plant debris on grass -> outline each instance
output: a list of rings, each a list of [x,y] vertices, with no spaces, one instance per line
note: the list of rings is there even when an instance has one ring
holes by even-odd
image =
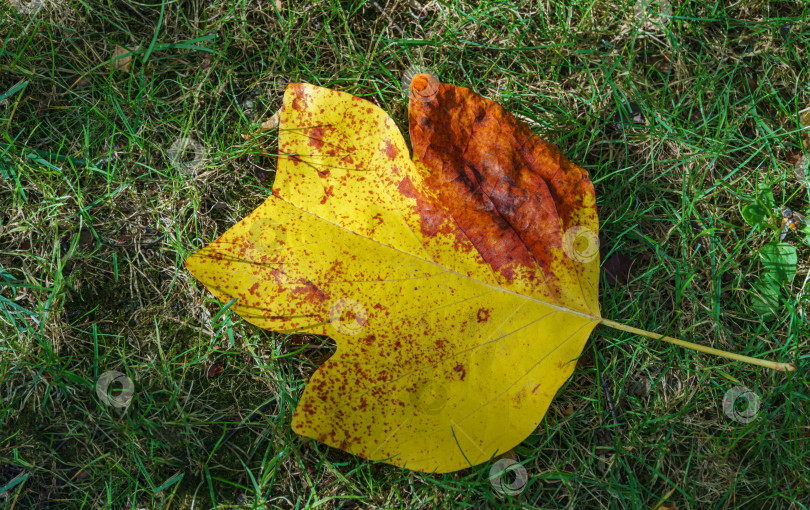
[[[267,0],[138,3],[58,0],[0,0],[0,508],[695,508],[804,508],[810,501],[807,353],[810,250],[804,231],[792,229],[780,240],[782,206],[808,217],[809,6],[801,1],[679,2],[562,2],[347,1],[279,2]],[[352,93],[380,105],[407,133],[407,100],[400,85],[403,74],[416,65],[497,101],[588,171],[596,187],[606,276],[601,286],[602,316],[722,349],[796,364],[797,373],[774,373],[619,332],[598,329],[538,429],[509,456],[449,475],[420,474],[367,461],[294,435],[288,424],[309,376],[336,348],[327,336],[274,334],[252,327],[207,293],[181,263],[259,205],[271,193],[279,132],[261,127],[278,111],[287,83],[306,82]]]

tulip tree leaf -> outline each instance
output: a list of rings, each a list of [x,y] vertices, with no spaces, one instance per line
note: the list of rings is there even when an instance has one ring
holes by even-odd
[[[672,342],[680,341],[602,319],[598,299],[599,263],[599,226],[594,188],[587,172],[497,104],[465,88],[442,83],[428,74],[417,74],[410,83],[409,123],[413,157],[394,121],[378,106],[349,94],[305,84],[289,84],[279,114],[279,163],[271,197],[211,244],[191,256],[185,265],[211,292],[251,324],[274,331],[328,335],[336,341],[336,351],[310,378],[292,418],[292,428],[299,434],[362,457],[425,472],[450,472],[483,463],[517,446],[537,428],[557,391],[569,378],[592,330],[599,323]]]

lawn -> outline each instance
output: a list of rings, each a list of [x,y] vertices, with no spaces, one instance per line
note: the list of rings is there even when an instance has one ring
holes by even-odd
[[[796,255],[795,271],[774,279],[768,250],[780,237],[779,207],[807,213],[810,203],[810,73],[810,5],[800,1],[606,1],[260,0],[198,1],[0,0],[0,509],[111,508],[327,508],[809,508],[810,499],[810,384],[806,372],[810,334],[810,242],[799,230],[789,231],[782,242]],[[333,340],[304,332],[287,335],[257,329],[229,310],[188,273],[182,262],[256,208],[272,192],[279,130],[260,126],[279,109],[287,83],[306,82],[355,94],[383,108],[408,137],[408,105],[401,78],[412,66],[426,66],[440,78],[497,101],[589,172],[596,189],[602,257],[601,304],[604,318],[736,353],[795,364],[797,372],[785,373],[740,363],[602,327],[597,328],[537,430],[508,455],[519,463],[515,492],[500,490],[489,478],[494,461],[447,475],[425,474],[367,461],[294,434],[289,421],[310,375],[336,350]],[[747,391],[730,410],[723,407],[739,386]],[[97,388],[120,384],[113,398]],[[755,227],[751,208],[767,217]]]

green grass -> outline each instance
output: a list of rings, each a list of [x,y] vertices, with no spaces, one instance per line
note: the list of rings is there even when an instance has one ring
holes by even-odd
[[[783,290],[784,303],[775,318],[760,317],[752,310],[750,290],[763,269],[757,250],[775,235],[750,228],[739,213],[764,183],[774,188],[775,204],[806,212],[810,198],[806,173],[800,179],[790,162],[804,150],[800,111],[810,106],[810,28],[806,3],[785,1],[673,2],[671,16],[639,22],[633,4],[604,1],[490,2],[284,2],[279,13],[268,0],[155,2],[151,3],[47,0],[29,13],[20,10],[0,2],[0,220],[0,508],[380,508],[653,508],[665,499],[683,508],[807,508],[810,504],[810,434],[807,367],[810,250],[796,234],[785,239],[799,249],[798,274]],[[616,252],[634,262],[628,284],[601,287],[602,314],[610,319],[734,352],[796,363],[800,371],[788,375],[735,363],[603,328],[594,332],[572,378],[561,390],[538,430],[514,451],[530,479],[520,496],[504,497],[488,482],[490,463],[449,475],[426,475],[366,461],[294,435],[289,420],[309,376],[335,349],[331,340],[307,335],[285,336],[258,330],[228,311],[183,269],[182,260],[257,207],[271,191],[277,131],[243,139],[279,108],[286,82],[303,81],[352,93],[380,105],[407,134],[407,106],[399,78],[412,65],[430,66],[446,82],[463,85],[501,103],[588,170],[596,184],[604,259]],[[99,375],[111,369],[126,373],[135,383],[134,399],[126,411],[104,404],[94,392]],[[748,386],[762,401],[754,422],[731,421],[722,410],[723,394],[735,385]],[[167,152],[180,136],[199,140],[207,154],[196,174],[172,163]],[[135,49],[130,71],[115,70],[110,61],[115,44]]]

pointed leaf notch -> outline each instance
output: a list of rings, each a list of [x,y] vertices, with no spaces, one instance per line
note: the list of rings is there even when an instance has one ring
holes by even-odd
[[[521,443],[538,425],[557,391],[571,374],[592,330],[598,324],[785,371],[793,366],[735,355],[629,327],[601,318],[598,300],[599,256],[595,192],[588,174],[497,104],[465,88],[442,83],[427,73],[412,79],[409,112],[413,159],[395,123],[381,108],[349,94],[305,84],[289,84],[279,116],[279,163],[272,196],[229,231],[185,261],[189,270],[222,302],[238,299],[231,308],[252,324],[277,332],[303,331],[333,337],[338,349],[310,378],[291,422],[295,432],[365,458],[424,472],[450,472],[483,463]]]

